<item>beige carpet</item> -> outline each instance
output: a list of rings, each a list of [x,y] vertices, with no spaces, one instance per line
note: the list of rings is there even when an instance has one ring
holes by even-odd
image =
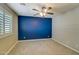
[[[9,54],[12,55],[74,55],[79,54],[75,52],[70,49],[67,48],[62,45],[60,45],[60,44],[55,42],[55,41],[48,39],[50,40],[39,40],[31,41],[27,41],[19,42],[16,46]]]

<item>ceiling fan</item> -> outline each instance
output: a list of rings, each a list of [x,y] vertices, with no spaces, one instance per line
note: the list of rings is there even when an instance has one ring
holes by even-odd
[[[49,11],[52,10],[52,7],[42,7],[41,10],[35,9],[31,9],[38,12],[35,14],[34,15],[34,16],[38,15],[42,16],[46,16],[48,14],[49,15],[51,15],[55,14]]]
[[[52,7],[42,7],[41,10],[35,9],[35,8],[31,10],[38,12],[32,16],[34,16],[39,15],[44,17],[44,16],[48,15],[52,15],[55,14],[49,11],[53,9]],[[26,6],[26,3],[20,3],[20,5],[25,6]]]

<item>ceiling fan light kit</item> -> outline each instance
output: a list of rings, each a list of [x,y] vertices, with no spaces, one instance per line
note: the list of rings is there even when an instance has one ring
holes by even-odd
[[[53,15],[53,13],[52,12],[50,12],[50,10],[52,10],[52,7],[48,7],[47,9],[46,7],[42,7],[41,9],[43,10],[31,9],[38,12],[38,13],[37,15],[40,15],[40,16],[46,16],[48,13],[49,15]],[[49,12],[48,12],[49,11]]]
[[[43,16],[43,14],[44,13],[40,12],[40,16]]]
[[[46,13],[42,13],[41,11],[40,16],[46,16]]]

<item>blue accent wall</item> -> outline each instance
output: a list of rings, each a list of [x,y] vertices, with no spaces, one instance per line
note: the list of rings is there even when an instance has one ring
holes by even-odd
[[[24,40],[33,39],[37,39],[50,38],[52,37],[52,18],[44,18],[38,17],[24,16],[18,16],[18,36],[19,40]]]

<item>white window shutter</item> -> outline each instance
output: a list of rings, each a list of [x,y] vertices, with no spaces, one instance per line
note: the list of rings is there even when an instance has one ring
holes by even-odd
[[[5,33],[11,33],[12,31],[12,15],[9,14],[5,12]]]
[[[4,23],[3,17],[3,13],[4,15],[3,10],[0,9],[0,34],[3,34],[4,30],[3,26],[4,28],[3,21]]]

